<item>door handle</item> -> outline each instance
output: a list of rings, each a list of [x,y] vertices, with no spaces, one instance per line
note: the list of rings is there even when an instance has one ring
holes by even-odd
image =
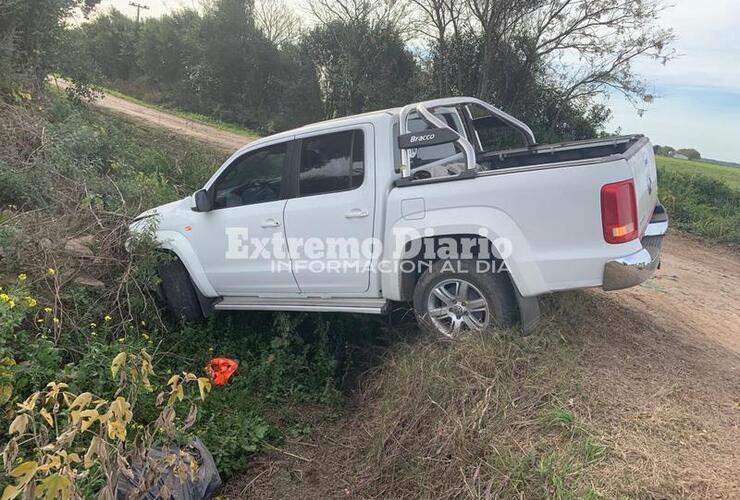
[[[365,210],[358,209],[354,209],[349,212],[345,214],[345,217],[349,219],[358,218],[364,218],[369,216],[369,213]]]
[[[262,228],[277,228],[281,226],[280,222],[276,220],[273,218],[268,218],[263,221],[261,225]]]

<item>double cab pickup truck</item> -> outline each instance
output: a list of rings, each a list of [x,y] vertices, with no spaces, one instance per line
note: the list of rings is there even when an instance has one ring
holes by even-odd
[[[667,213],[659,202],[655,159],[649,139],[638,135],[541,145],[527,125],[488,103],[472,98],[446,98],[314,124],[257,140],[234,153],[193,196],[144,212],[131,226],[133,234],[149,233],[164,253],[172,254],[160,267],[163,295],[172,313],[194,321],[221,310],[305,311],[386,314],[390,309],[411,305],[423,330],[448,339],[469,331],[520,325],[529,333],[540,319],[538,297],[551,292],[596,287],[609,291],[635,286],[649,278],[659,266],[662,241],[668,227]]]

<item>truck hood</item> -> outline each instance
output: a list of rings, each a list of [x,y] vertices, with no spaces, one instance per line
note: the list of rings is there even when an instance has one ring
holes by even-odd
[[[190,210],[191,206],[191,197],[187,197],[180,200],[153,208],[142,213],[133,220],[135,222],[156,216],[161,220],[171,213],[183,210]]]

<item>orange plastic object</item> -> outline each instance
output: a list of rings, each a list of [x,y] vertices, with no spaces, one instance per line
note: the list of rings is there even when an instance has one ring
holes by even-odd
[[[206,371],[214,385],[225,385],[237,369],[239,364],[238,361],[226,358],[215,358],[210,361],[206,367]]]

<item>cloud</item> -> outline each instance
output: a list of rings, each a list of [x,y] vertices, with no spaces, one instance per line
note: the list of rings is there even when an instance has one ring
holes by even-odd
[[[641,119],[635,110],[619,96],[612,96],[609,104],[615,114],[609,126],[631,133],[645,133],[656,143],[672,145],[676,147],[697,147],[705,156],[732,161],[740,161],[740,145],[736,139],[740,133],[740,33],[740,0],[712,0],[708,2],[693,0],[675,0],[674,6],[664,12],[662,24],[673,29],[677,37],[675,47],[680,56],[664,66],[650,60],[640,60],[634,70],[648,81],[659,98],[648,109]]]

